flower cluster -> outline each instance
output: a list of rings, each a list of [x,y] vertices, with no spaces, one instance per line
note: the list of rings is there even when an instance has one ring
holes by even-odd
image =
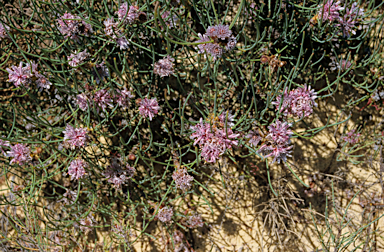
[[[353,129],[344,136],[342,136],[341,140],[342,140],[349,143],[353,145],[357,143],[359,139],[359,137],[362,135],[359,133],[357,133],[355,129]]]
[[[10,28],[7,25],[0,23],[0,38],[5,39],[5,38],[9,38],[9,36],[7,32],[7,30],[8,32]]]
[[[295,116],[300,118],[310,116],[313,112],[313,106],[317,106],[315,99],[317,98],[317,94],[310,86],[304,85],[304,87],[300,87],[294,90],[292,90],[288,93],[286,89],[283,95],[278,96],[276,101],[271,103],[276,106],[276,110],[280,108],[279,112],[286,116],[291,115]]]
[[[119,21],[124,23],[125,24],[131,24],[138,20],[141,20],[144,16],[146,19],[146,15],[144,12],[140,11],[139,12],[139,7],[135,6],[130,6],[128,10],[128,3],[126,2],[122,4],[117,12],[118,17]]]
[[[256,129],[257,130],[251,130],[245,137],[247,140],[248,138],[249,145],[252,147],[256,147],[262,139],[264,135],[263,134],[260,130]]]
[[[194,139],[194,145],[198,144],[201,150],[201,155],[205,161],[211,163],[215,163],[219,156],[225,153],[226,150],[238,145],[238,141],[234,140],[241,135],[239,134],[235,134],[229,125],[232,125],[233,117],[230,113],[223,112],[222,116],[216,117],[212,116],[210,122],[204,122],[202,118],[201,118],[199,123],[194,126],[190,127],[193,132],[189,138]]]
[[[83,51],[78,53],[72,54],[69,56],[68,57],[68,64],[72,67],[76,67],[80,64],[84,63],[85,61],[90,55],[86,50]]]
[[[85,174],[85,168],[87,167],[87,163],[82,159],[76,159],[71,162],[69,167],[68,168],[68,173],[71,177],[71,180],[75,179],[79,180],[78,179],[82,178]]]
[[[30,155],[30,150],[26,145],[22,144],[16,144],[12,146],[10,146],[11,150],[7,152],[7,156],[9,157],[13,157],[13,158],[10,163],[11,164],[16,163],[20,165],[23,165],[28,162],[32,160],[31,156]]]
[[[58,25],[59,24],[58,28],[61,33],[66,37],[64,38],[70,38],[76,41],[78,41],[80,35],[84,36],[88,36],[93,32],[92,27],[91,25],[87,23],[80,17],[66,12],[63,16],[58,19],[57,18]]]
[[[288,156],[292,156],[288,153],[290,153],[293,147],[290,143],[290,139],[292,132],[289,128],[291,126],[286,122],[281,122],[277,120],[276,122],[268,126],[269,131],[261,147],[259,148],[258,152],[262,154],[266,158],[273,157],[273,164],[276,160],[279,164],[281,160],[285,162]]]
[[[118,27],[119,23],[114,21],[114,18],[108,18],[108,19],[104,21],[105,29],[104,28],[105,35],[109,37],[115,41],[117,43],[121,50],[127,49],[129,44],[128,40],[126,38],[122,33],[122,32]]]
[[[44,75],[40,74],[37,70],[37,66],[34,62],[28,63],[23,68],[23,62],[20,62],[18,67],[14,66],[10,66],[12,67],[6,69],[9,74],[9,79],[8,81],[13,83],[16,87],[23,86],[27,88],[29,87],[29,83],[30,85],[34,79],[36,81],[35,82],[40,92],[43,88],[45,89],[49,89],[51,85],[51,83]]]
[[[174,73],[174,63],[173,65],[174,59],[168,55],[167,56],[160,60],[154,64],[154,68],[153,72],[161,77],[168,76]]]
[[[323,21],[336,22],[335,26],[340,27],[344,37],[349,37],[351,33],[354,35],[357,33],[353,30],[357,22],[357,19],[361,19],[364,14],[364,10],[358,7],[356,2],[353,3],[350,9],[346,8],[340,6],[341,2],[333,0],[328,0],[324,5],[320,6],[319,11],[318,9],[317,17]],[[346,10],[343,16],[340,12]]]
[[[213,59],[215,60],[221,57],[224,52],[233,50],[237,43],[236,37],[232,36],[232,31],[230,30],[228,25],[216,25],[214,26],[209,26],[206,31],[205,35],[198,34],[200,40],[197,41],[197,43],[202,43],[198,45],[198,50],[201,55],[207,53],[212,55]]]
[[[119,188],[120,188],[122,184],[126,183],[128,180],[134,176],[136,169],[132,167],[127,164],[125,168],[122,168],[117,158],[114,158],[111,163],[103,173],[103,174],[108,180],[108,182],[114,184],[114,187]]]
[[[157,114],[160,109],[156,98],[149,99],[146,97],[140,101],[139,113],[145,118],[149,118],[150,121],[152,121],[152,118]]]
[[[107,107],[112,107],[116,103],[123,108],[128,108],[130,100],[134,97],[131,93],[125,88],[121,90],[117,89],[115,95],[113,95],[106,89],[101,89],[93,93],[86,92],[76,95],[76,102],[80,109],[85,111],[89,108],[88,103],[96,105],[97,112],[101,110],[106,112]]]
[[[382,99],[384,99],[384,91],[378,91],[378,89],[376,89],[373,93],[371,97],[373,101],[378,101]]]
[[[192,186],[191,182],[193,181],[194,177],[188,174],[187,170],[184,168],[180,168],[176,170],[175,170],[172,176],[172,177],[176,184],[176,186],[182,190],[188,190]]]
[[[168,207],[163,207],[158,210],[157,218],[161,221],[165,223],[171,221],[173,216],[173,208],[166,206]]]
[[[85,146],[88,139],[88,135],[87,134],[88,130],[85,128],[75,128],[68,124],[66,127],[65,131],[63,131],[64,135],[64,142],[65,146],[69,148],[74,149],[77,147],[83,147]]]
[[[188,227],[190,228],[203,227],[204,223],[202,220],[202,219],[201,215],[197,214],[193,214],[195,215],[189,216],[189,218],[187,220]]]

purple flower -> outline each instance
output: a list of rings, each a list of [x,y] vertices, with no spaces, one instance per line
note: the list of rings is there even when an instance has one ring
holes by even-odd
[[[140,116],[141,114],[144,118],[148,118],[149,116],[149,120],[152,121],[152,118],[157,114],[160,109],[160,108],[156,99],[157,98],[147,99],[149,98],[145,98],[141,100],[139,110]]]
[[[248,139],[249,139],[249,145],[252,147],[256,147],[261,140],[262,140],[262,136],[260,131],[257,129],[254,131],[249,131],[249,133],[244,137]]]
[[[94,102],[97,106],[97,110],[98,112],[100,107],[104,112],[106,110],[107,106],[112,107],[113,107],[113,101],[110,94],[109,94],[108,90],[104,89],[102,89],[100,90],[95,92],[93,99]]]
[[[117,93],[114,98],[116,103],[120,106],[124,108],[128,108],[130,100],[130,99],[134,98],[130,91],[128,91],[125,87],[124,89],[115,91],[117,92]]]
[[[274,124],[273,122],[269,127],[268,125],[269,132],[266,138],[270,140],[274,143],[278,145],[285,145],[289,140],[292,133],[291,129],[290,131],[289,129],[290,125],[286,122],[282,122],[277,120]]]
[[[208,142],[204,144],[201,150],[201,155],[207,163],[215,163],[223,151],[221,147],[214,143],[213,143]]]
[[[359,137],[362,135],[359,133],[354,132],[357,130],[354,129],[352,130],[345,135],[347,136],[343,136],[341,139],[344,141],[349,143],[353,145],[357,143],[359,139]]]
[[[172,208],[167,206],[168,207],[164,207],[160,209],[159,210],[157,216],[157,218],[161,221],[167,223],[165,222],[170,222],[172,218],[173,214],[173,210]]]
[[[7,25],[0,23],[0,38],[5,39],[5,38],[9,38],[9,35],[7,34],[7,30],[8,32],[10,28]]]
[[[113,39],[117,43],[121,50],[127,49],[129,44],[129,43],[125,36],[123,36],[121,31],[119,30],[117,21],[115,23],[113,18],[110,18],[104,21],[104,25],[106,26],[104,30],[106,35]]]
[[[84,111],[88,109],[88,98],[86,94],[84,93],[82,93],[76,96],[76,102],[79,107],[82,111]]]
[[[70,54],[72,55],[68,56],[68,64],[73,67],[77,67],[78,65],[83,63],[90,55],[90,54],[86,52],[86,50],[83,51],[76,54],[76,51],[75,54]]]
[[[201,215],[197,214],[193,214],[195,215],[189,216],[189,217],[187,221],[187,222],[189,226],[189,228],[203,227],[204,223],[203,223]]]
[[[357,19],[362,18],[360,17],[364,15],[364,10],[357,7],[357,3],[355,1],[350,8],[352,9],[346,8],[346,12],[344,16],[339,20],[339,24],[335,25],[341,27],[343,34],[344,37],[349,37],[351,33],[354,35],[357,33],[352,29],[354,28],[356,23],[357,23]]]
[[[161,77],[168,76],[174,73],[174,63],[173,65],[174,59],[168,55],[167,56],[160,60],[154,64],[154,68],[153,72]]]
[[[268,126],[269,132],[266,138],[266,142],[259,148],[258,152],[262,154],[266,158],[270,157],[274,157],[272,162],[273,164],[276,160],[279,164],[282,159],[285,163],[287,156],[292,156],[288,153],[290,153],[293,146],[289,145],[290,143],[290,139],[292,132],[289,128],[291,126],[286,122],[277,121]]]
[[[339,11],[343,10],[344,8],[340,6],[340,1],[334,2],[334,0],[328,0],[324,5],[320,7],[317,14],[319,19],[323,20],[323,21],[327,20],[330,22],[337,21],[341,20]]]
[[[197,45],[199,51],[197,52],[200,54],[205,54],[203,53],[208,52],[207,47],[209,43],[208,42],[211,40],[208,36],[204,34],[205,35],[201,35],[199,32],[198,35],[200,39],[201,40],[196,41],[196,43],[203,43],[203,44],[201,44]],[[208,43],[204,43],[202,42],[206,42]]]
[[[206,31],[206,35],[212,38],[218,38],[223,40],[230,37],[232,35],[232,31],[230,30],[228,25],[223,25],[219,24],[221,25],[209,26]]]
[[[119,21],[121,21],[126,24],[128,23],[131,24],[137,20],[138,20],[140,14],[139,9],[137,6],[130,6],[128,11],[128,3],[126,2],[122,4],[117,12]]]
[[[288,93],[285,89],[284,96],[284,100],[282,101],[283,97],[282,95],[278,96],[276,101],[271,103],[276,106],[276,109],[278,109],[281,103],[280,113],[283,113],[285,116],[290,115],[296,116],[300,118],[310,116],[313,112],[313,106],[317,106],[316,100],[317,96],[316,92],[309,86],[305,85],[302,87],[292,90]]]
[[[72,126],[68,124],[65,131],[63,131],[64,135],[64,142],[65,142],[72,148],[70,149],[74,149],[77,147],[83,147],[85,146],[88,139],[87,132],[89,131],[85,128],[73,128]]]
[[[213,137],[213,133],[211,131],[211,127],[209,123],[203,123],[203,119],[201,118],[199,123],[194,126],[192,126],[190,127],[193,132],[190,137],[191,139],[195,139],[194,143],[193,145],[199,144],[197,145],[203,145],[207,142]]]
[[[211,44],[207,44],[206,47],[207,52],[210,53],[213,58],[213,60],[215,60],[219,58],[221,58],[221,57],[223,53],[223,49],[219,44],[213,43],[209,43]]]
[[[77,180],[85,176],[85,167],[87,167],[87,164],[83,159],[79,158],[81,159],[76,159],[71,162],[69,167],[68,168],[68,173],[71,177],[71,180],[75,179]]]
[[[16,144],[13,146],[11,146],[11,150],[7,152],[7,156],[9,157],[13,157],[13,158],[10,163],[11,164],[16,163],[20,165],[22,165],[32,160],[31,156],[30,155],[30,150],[26,145],[22,144]]]
[[[184,191],[190,189],[192,185],[191,182],[193,181],[194,177],[188,174],[187,170],[184,168],[180,168],[176,170],[175,170],[172,176],[172,177],[176,184],[177,188],[179,188]]]
[[[71,14],[66,12],[63,16],[58,19],[57,20],[57,21],[59,25],[58,29],[66,38],[70,37],[70,38],[75,40],[78,41],[78,35],[88,36],[89,34],[93,32],[92,27],[92,26],[84,21],[81,17],[77,16]]]
[[[227,51],[231,51],[236,47],[237,41],[235,37],[233,36],[229,38],[227,43],[226,48]]]
[[[39,78],[36,81],[37,88],[39,88],[39,90],[41,93],[42,89],[46,89],[48,90],[52,84],[44,75],[38,73],[34,75],[37,77],[35,78]]]
[[[225,121],[226,111],[221,116],[214,118],[211,123],[204,123],[202,117],[199,123],[194,126],[189,127],[193,132],[189,138],[194,139],[194,145],[198,144],[201,149],[201,155],[206,162],[214,163],[226,150],[238,145],[236,138],[238,138],[240,134],[235,134],[229,126],[234,117],[229,113],[228,114],[227,125],[225,125]]]
[[[14,66],[11,66],[11,69],[7,68],[6,70],[8,71],[9,75],[9,79],[8,81],[13,83],[16,87],[19,87],[21,85],[28,87],[31,81],[32,75],[29,67],[28,66],[24,67],[22,62],[20,62],[18,67]]]

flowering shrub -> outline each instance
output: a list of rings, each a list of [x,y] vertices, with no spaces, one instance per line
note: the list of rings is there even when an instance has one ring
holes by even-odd
[[[379,31],[384,17],[382,5],[367,1],[312,0],[254,1],[181,0],[163,1],[47,1],[35,0],[18,2],[16,7],[1,3],[3,17],[0,21],[1,76],[0,154],[2,163],[2,175],[7,182],[1,204],[22,209],[25,216],[21,217],[4,209],[2,213],[10,224],[0,232],[7,250],[18,248],[47,251],[97,250],[98,240],[89,240],[103,230],[110,233],[104,249],[129,251],[140,241],[162,237],[164,251],[171,247],[176,251],[194,251],[192,235],[205,228],[211,228],[202,209],[206,205],[213,214],[211,205],[216,194],[210,190],[210,184],[219,181],[225,190],[233,190],[228,179],[236,175],[239,181],[256,177],[267,186],[268,197],[275,197],[269,213],[287,209],[284,219],[291,219],[292,194],[284,193],[283,180],[291,178],[296,189],[304,197],[310,198],[320,191],[326,195],[326,186],[320,190],[308,178],[314,175],[296,165],[299,155],[308,161],[313,157],[298,142],[311,139],[327,130],[334,129],[336,159],[360,164],[365,153],[373,153],[371,160],[380,159],[382,146],[381,123],[368,131],[365,119],[382,109],[383,87],[382,35]],[[323,112],[324,104],[331,106],[331,100],[342,101],[335,108],[338,114]],[[340,126],[349,121],[357,125],[355,129],[341,135]],[[164,233],[160,235],[147,232],[152,224]],[[325,119],[322,126],[313,122],[320,116]],[[236,171],[224,174],[229,165]],[[273,176],[276,169],[285,175]],[[256,163],[257,170],[249,167]]]

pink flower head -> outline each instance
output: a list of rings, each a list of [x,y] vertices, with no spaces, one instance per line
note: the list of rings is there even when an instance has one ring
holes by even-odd
[[[7,156],[9,157],[13,157],[13,158],[10,163],[11,164],[16,163],[20,165],[22,165],[32,160],[31,156],[30,155],[30,150],[26,145],[22,144],[16,144],[13,146],[11,146],[11,150],[7,152]]]
[[[172,208],[167,206],[167,207],[160,208],[157,215],[157,218],[161,221],[167,223],[165,222],[170,222],[172,219],[173,214],[173,210]]]
[[[87,163],[82,159],[76,159],[71,162],[69,167],[68,168],[68,173],[71,177],[71,180],[75,179],[77,180],[85,176],[85,167],[87,167]]]
[[[121,21],[126,24],[127,23],[131,24],[136,21],[139,17],[140,11],[139,13],[139,8],[136,6],[130,6],[128,11],[128,3],[126,2],[122,4],[117,12],[119,21]]]
[[[222,57],[223,52],[224,52],[222,47],[219,44],[215,43],[209,43],[211,44],[207,44],[206,47],[207,52],[210,53],[213,58],[213,60],[216,60]]]
[[[160,109],[156,98],[148,99],[149,98],[145,98],[141,100],[139,110],[140,115],[141,115],[145,118],[149,118],[150,121],[152,121],[152,118],[157,114]]]
[[[88,109],[88,98],[86,94],[84,93],[82,93],[76,96],[76,102],[79,107],[82,111],[84,111]]]
[[[276,106],[276,109],[278,109],[281,103],[280,113],[283,113],[285,116],[290,115],[296,116],[300,118],[310,116],[313,112],[313,106],[317,106],[315,99],[317,98],[317,94],[310,86],[304,85],[305,86],[292,90],[288,94],[287,89],[282,97],[282,95],[278,96],[276,101],[271,103]],[[284,96],[284,100],[282,101],[283,96]]]
[[[289,128],[290,126],[287,122],[283,122],[276,120],[276,122],[271,124],[269,127],[268,125],[269,133],[266,138],[270,140],[276,144],[277,145],[282,145],[287,144],[292,134],[292,132]]]
[[[285,163],[287,156],[292,156],[288,153],[290,153],[293,146],[289,145],[290,143],[290,139],[292,132],[289,128],[291,126],[286,122],[282,122],[277,120],[276,122],[271,124],[268,128],[269,132],[266,138],[267,141],[259,148],[258,152],[262,154],[266,158],[270,157],[274,157],[272,162],[273,164],[276,160],[279,164],[282,159]]]
[[[328,0],[324,5],[320,7],[317,14],[319,19],[323,20],[323,21],[327,20],[330,22],[337,21],[341,20],[339,11],[343,10],[344,8],[340,6],[340,1],[334,2],[334,0]]]
[[[107,36],[113,39],[117,43],[121,50],[127,49],[129,44],[128,40],[126,38],[119,29],[118,27],[118,23],[113,21],[115,20],[112,18],[110,18],[104,21],[105,28],[104,31]]]
[[[248,139],[249,139],[249,145],[252,147],[256,147],[258,144],[262,139],[262,137],[260,132],[257,128],[255,131],[249,131],[249,133],[244,137]]]
[[[286,162],[288,156],[290,156],[291,150],[293,147],[294,146],[278,145],[269,144],[271,145],[263,144],[258,151],[260,153],[264,155],[264,158],[273,157],[273,161],[271,163],[277,162],[280,163],[280,161]]]
[[[104,89],[102,89],[100,90],[95,92],[93,99],[94,102],[97,106],[97,110],[98,112],[100,107],[104,112],[106,110],[107,106],[112,107],[113,107],[113,101],[110,94],[109,94],[108,90]]]
[[[208,142],[204,144],[201,150],[201,155],[207,163],[215,163],[219,157],[223,152],[222,146],[218,146],[217,144]]]
[[[156,63],[154,64],[154,68],[153,72],[161,77],[168,76],[174,73],[174,63],[173,65],[174,59],[168,55],[167,56],[160,60]]]
[[[77,147],[83,147],[85,146],[88,139],[87,132],[89,131],[85,128],[74,128],[70,125],[68,124],[65,131],[63,131],[64,135],[64,141],[72,148],[70,149],[74,149]]]
[[[128,91],[125,87],[124,89],[115,91],[117,92],[117,93],[114,98],[116,103],[120,106],[124,108],[128,108],[130,100],[130,99],[134,98],[130,91]]]
[[[207,48],[209,43],[204,43],[205,42],[209,42],[211,40],[208,36],[204,34],[205,35],[201,35],[199,32],[198,35],[200,39],[201,40],[195,41],[198,43],[202,43],[204,44],[201,44],[197,45],[199,53],[200,54],[205,54],[203,53],[208,52],[208,48]]]
[[[69,37],[74,40],[78,41],[79,35],[87,36],[91,33],[93,32],[92,27],[92,26],[84,21],[81,17],[77,16],[71,14],[66,12],[63,16],[58,19],[57,20],[59,26],[58,27],[59,31],[67,38]]]
[[[80,64],[84,63],[84,61],[91,55],[85,51],[87,50],[85,50],[76,54],[72,54],[69,56],[68,57],[68,64],[73,67],[77,67]]]
[[[0,23],[0,38],[5,39],[5,38],[9,38],[9,36],[7,32],[7,30],[8,32],[10,28],[7,25]]]
[[[11,69],[7,68],[6,70],[8,71],[9,75],[9,79],[8,81],[13,83],[16,87],[19,87],[21,85],[28,87],[31,81],[31,79],[33,76],[29,67],[30,66],[23,67],[23,63],[21,62],[20,62],[18,67],[14,66],[11,66]]]
[[[347,136],[343,136],[341,139],[344,141],[349,143],[353,145],[357,143],[359,139],[359,138],[361,135],[360,133],[356,133],[356,130],[354,129],[352,130],[345,135]]]
[[[187,170],[185,168],[182,168],[175,170],[172,176],[172,177],[176,184],[177,188],[179,188],[184,191],[190,189],[192,185],[191,182],[193,181],[194,177],[188,174]]]
[[[42,89],[46,89],[48,90],[52,84],[44,75],[38,73],[36,74],[35,75],[37,79],[36,82],[37,87],[41,93]]]
[[[358,18],[359,20],[364,15],[364,11],[362,8],[358,8],[356,2],[354,2],[351,7],[351,9],[347,8],[346,9],[345,15],[339,20],[339,24],[335,25],[341,27],[342,32],[344,37],[349,37],[351,33],[354,35],[357,33],[352,29],[354,28]]]
[[[233,36],[231,37],[230,37],[227,43],[226,48],[227,51],[231,51],[236,47],[237,41],[235,37]]]
[[[203,145],[207,142],[213,137],[213,133],[211,131],[211,125],[208,123],[203,123],[203,119],[201,118],[199,123],[194,126],[192,126],[190,127],[193,132],[190,137],[191,139],[195,139],[194,143],[193,145],[199,144],[197,145]]]
[[[217,143],[215,144],[222,147],[225,151],[225,149],[229,149],[233,146],[237,146],[238,145],[238,141],[234,139],[239,138],[240,134],[235,134],[232,130],[231,128],[223,128],[221,129],[216,129],[215,132],[215,136],[214,141]]]
[[[197,214],[193,214],[195,215],[189,216],[189,217],[187,221],[187,222],[189,226],[189,228],[203,227],[204,223],[203,223],[201,215]]]
[[[225,39],[230,37],[232,35],[232,31],[230,30],[228,25],[217,25],[216,37],[220,39],[225,40]]]

